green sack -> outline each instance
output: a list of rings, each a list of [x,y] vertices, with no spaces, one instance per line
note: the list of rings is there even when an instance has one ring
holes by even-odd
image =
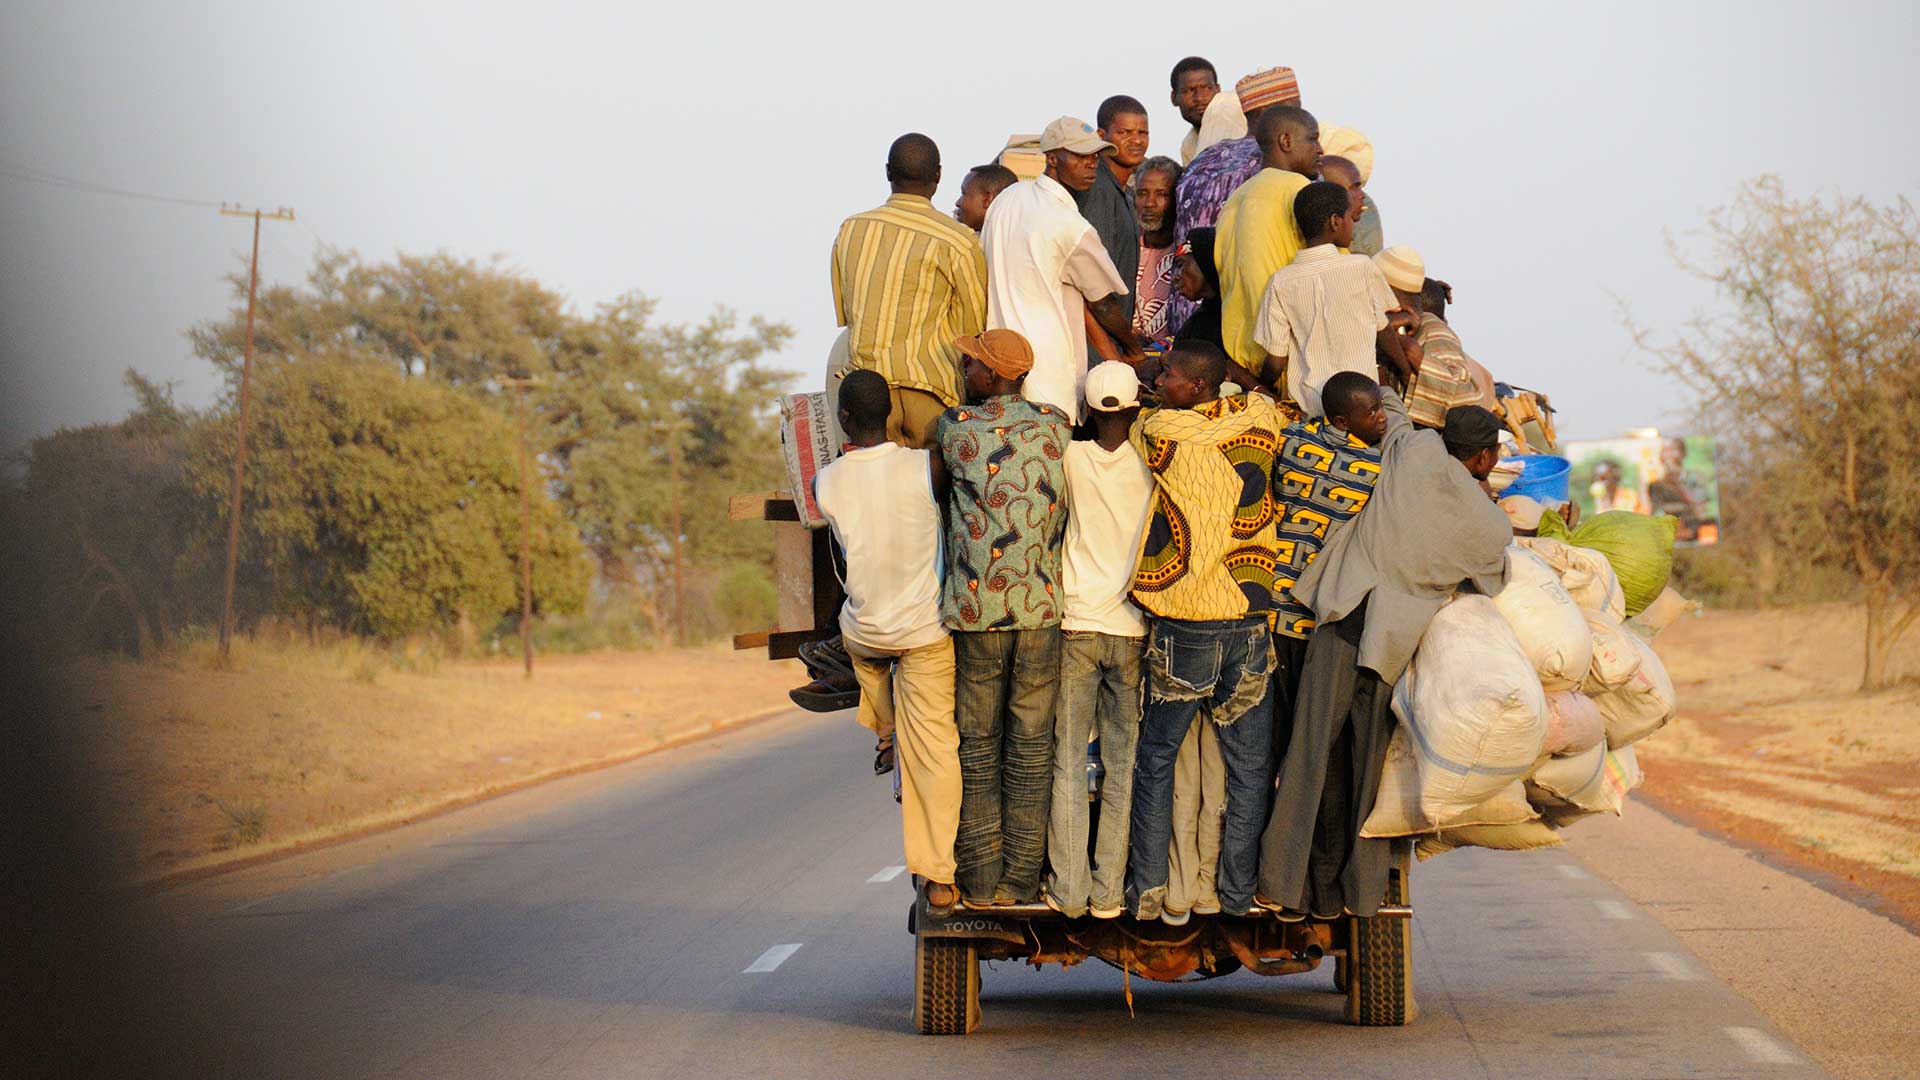
[[[1637,615],[1657,599],[1665,588],[1671,571],[1673,547],[1678,521],[1670,515],[1649,516],[1626,511],[1608,511],[1582,522],[1571,534],[1571,544],[1603,553],[1614,570],[1625,596],[1627,617]]]
[[[1570,530],[1556,507],[1548,506],[1542,514],[1536,528],[1536,536],[1543,538],[1554,539],[1572,543]]]

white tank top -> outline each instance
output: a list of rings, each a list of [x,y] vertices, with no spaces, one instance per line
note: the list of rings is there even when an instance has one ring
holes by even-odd
[[[814,482],[817,503],[846,554],[845,600],[839,619],[844,638],[874,650],[907,650],[936,642],[947,635],[940,619],[940,592],[943,573],[942,519],[932,491],[929,452],[889,443],[847,451],[819,473]]]

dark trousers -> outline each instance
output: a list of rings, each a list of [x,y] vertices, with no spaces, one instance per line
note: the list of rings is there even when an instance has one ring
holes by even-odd
[[[1182,742],[1197,715],[1214,724],[1226,772],[1227,794],[1215,891],[1224,912],[1243,915],[1251,906],[1261,823],[1266,819],[1272,788],[1272,647],[1263,616],[1201,623],[1156,618],[1149,635],[1148,698],[1136,753],[1130,835],[1128,907],[1141,919],[1160,915],[1169,883],[1169,845],[1171,840],[1174,762]]]
[[[1061,672],[1061,633],[1058,625],[1041,629],[953,633],[956,669],[955,716],[958,729],[962,796],[955,849],[957,884],[967,898],[984,901],[1000,894],[1002,899],[1030,901],[1038,897],[1051,795],[1055,698]]]
[[[1373,671],[1358,667],[1359,642],[1365,615],[1364,606],[1344,619],[1316,627],[1308,641],[1273,809],[1260,844],[1259,882],[1262,895],[1287,907],[1319,916],[1373,915],[1384,898],[1392,847],[1387,839],[1363,839],[1357,835],[1378,794],[1386,749],[1395,721],[1390,709],[1392,688]]]

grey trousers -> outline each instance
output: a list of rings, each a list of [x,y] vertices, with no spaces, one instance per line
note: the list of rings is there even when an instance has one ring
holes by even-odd
[[[1263,896],[1290,909],[1330,917],[1345,913],[1373,916],[1384,898],[1392,852],[1390,840],[1360,838],[1358,833],[1378,794],[1386,749],[1395,721],[1391,711],[1391,687],[1372,671],[1358,667],[1358,645],[1365,615],[1364,606],[1344,619],[1316,627],[1308,640],[1291,728],[1284,749],[1274,807],[1261,840],[1258,880]]]
[[[995,897],[1022,902],[1036,900],[1040,889],[1053,777],[1054,707],[1061,670],[1061,631],[1057,625],[1040,629],[953,633],[956,667],[955,708],[962,787],[955,849],[958,885],[966,897],[980,902]]]

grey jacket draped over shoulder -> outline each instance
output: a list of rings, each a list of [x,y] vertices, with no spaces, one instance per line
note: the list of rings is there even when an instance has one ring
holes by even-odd
[[[1464,582],[1491,597],[1505,584],[1506,550],[1512,539],[1511,522],[1459,462],[1449,454],[1438,432],[1413,427],[1398,393],[1387,387],[1382,391],[1389,424],[1382,446],[1381,476],[1365,508],[1346,524],[1335,529],[1292,589],[1293,597],[1312,608],[1322,626],[1340,619],[1368,603],[1357,663],[1392,684],[1406,668],[1430,620]]]

